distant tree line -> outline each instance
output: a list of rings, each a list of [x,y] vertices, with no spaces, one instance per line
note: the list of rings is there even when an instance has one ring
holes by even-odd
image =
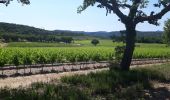
[[[162,37],[150,36],[140,36],[136,37],[136,42],[139,43],[163,43],[163,41]],[[111,35],[111,40],[112,38],[113,42],[123,42],[121,41],[125,42],[125,36],[120,35],[122,36],[117,36],[113,35],[112,37]]]
[[[63,36],[49,35],[44,34],[40,35],[39,33],[39,35],[33,34],[24,34],[10,33],[4,33],[0,35],[2,41],[5,42],[22,42],[26,41],[31,42],[60,42],[69,43],[73,42],[73,38],[69,36]]]
[[[163,39],[160,37],[137,37],[136,42],[139,43],[163,43]]]

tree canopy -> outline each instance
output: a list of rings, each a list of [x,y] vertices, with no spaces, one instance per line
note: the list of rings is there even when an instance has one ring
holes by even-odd
[[[0,0],[0,3],[2,3],[6,5],[7,7],[8,3],[9,5],[11,1],[14,1],[12,0]],[[16,0],[20,3],[25,4],[30,4],[30,1],[28,0]]]
[[[166,20],[168,21],[165,21],[164,31],[164,35],[162,36],[164,36],[164,40],[167,45],[170,46],[170,19]]]
[[[80,13],[90,6],[98,5],[96,6],[100,8],[105,8],[106,10],[106,15],[110,13],[110,14],[113,13],[117,15],[122,23],[129,23],[127,22],[131,20],[129,19],[133,19],[134,24],[135,24],[146,21],[151,24],[158,25],[159,25],[158,20],[162,18],[162,16],[166,14],[170,9],[170,0],[154,0],[153,6],[156,7],[163,9],[159,12],[157,12],[151,11],[150,14],[146,14],[143,9],[148,7],[149,1],[150,0],[84,0],[83,5],[81,5],[78,9],[78,13]],[[127,14],[127,15],[122,12],[121,9],[129,9],[129,14]]]
[[[82,5],[78,8],[78,13],[80,13],[86,9],[90,6],[95,6],[96,4],[98,8],[105,8],[106,10],[106,15],[114,13],[115,14],[120,18],[119,21],[120,21],[124,24],[126,29],[125,33],[126,41],[125,39],[126,45],[121,63],[120,64],[122,70],[129,70],[132,59],[133,54],[135,46],[136,32],[136,27],[138,23],[148,22],[149,24],[158,25],[159,25],[158,20],[162,18],[164,15],[170,11],[170,0],[153,0],[150,2],[151,0],[84,0]],[[152,11],[148,14],[148,12],[145,12],[144,8],[150,8],[148,5],[150,4],[153,3],[153,6],[162,9],[158,12]],[[122,9],[127,9],[130,11],[126,14],[127,13],[123,13]]]

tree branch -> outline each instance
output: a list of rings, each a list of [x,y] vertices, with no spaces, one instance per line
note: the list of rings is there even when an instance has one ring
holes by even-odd
[[[142,1],[140,0],[134,0],[132,5],[130,9],[130,10],[128,17],[131,17],[129,18],[134,19],[135,15],[136,17],[137,10],[139,6],[139,3]]]
[[[104,0],[96,0],[96,2],[100,3],[107,8],[111,10],[120,18],[123,23],[125,23],[126,22],[128,17],[122,13],[119,9],[119,7],[116,0],[112,0],[112,5],[111,5],[107,2]]]
[[[118,4],[119,6],[123,8],[124,7],[129,8],[129,10],[132,6],[128,4]]]
[[[142,22],[146,21],[151,22],[151,23],[149,24],[154,24],[155,26],[155,23],[152,23],[153,22],[158,20],[162,18],[166,13],[170,11],[170,4],[164,8],[158,13],[154,15],[152,11],[150,16],[139,16],[135,18],[135,22],[136,24]]]
[[[6,1],[5,0],[1,0],[0,3],[6,3]]]

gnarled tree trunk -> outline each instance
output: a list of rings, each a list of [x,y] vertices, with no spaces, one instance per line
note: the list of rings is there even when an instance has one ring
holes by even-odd
[[[126,46],[123,56],[122,60],[120,65],[122,70],[129,70],[132,59],[133,54],[135,46],[136,31],[135,29],[136,25],[131,24],[127,24],[129,25],[126,25]]]

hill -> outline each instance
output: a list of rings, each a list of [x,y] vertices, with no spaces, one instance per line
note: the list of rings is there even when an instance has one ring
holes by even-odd
[[[116,35],[114,36],[119,36],[121,35],[119,31],[114,31],[110,32],[102,31],[92,32],[78,31],[62,30],[55,30],[53,31],[37,28],[25,25],[21,25],[17,24],[9,23],[0,22],[0,32],[2,33],[7,32],[5,33],[10,33],[27,34],[32,34],[43,35],[41,34],[50,35],[67,36],[92,36],[104,38],[110,38],[110,36]],[[150,36],[154,37],[158,37],[162,36],[163,31],[137,31],[137,36],[142,37],[146,37]]]
[[[0,32],[3,33],[10,33],[25,34],[29,34],[44,35],[51,35],[66,36],[84,36],[84,34],[78,33],[80,34],[76,33],[75,33],[71,31],[62,31],[58,30],[57,32],[57,30],[53,31],[51,31],[43,29],[33,27],[25,25],[21,25],[17,24],[9,23],[0,22]]]
[[[86,35],[85,34],[72,32],[73,31],[64,31],[56,30],[52,31],[38,28],[32,27],[31,26],[15,24],[11,23],[7,23],[1,22],[0,25],[0,33],[1,41],[6,42],[18,42],[22,41],[21,42],[25,41],[32,42],[61,42],[72,43],[70,42],[74,40],[72,39],[83,39],[91,37]]]
[[[16,42],[21,41],[41,42],[61,42],[61,37],[71,37],[74,39],[78,40],[87,39],[99,38],[102,39],[110,39],[111,36],[113,36],[119,39],[120,36],[121,38],[121,33],[118,31],[107,32],[105,31],[90,32],[80,31],[60,30],[53,30],[53,31],[37,28],[25,25],[21,25],[17,24],[0,22],[0,34],[1,38],[8,42],[12,41]],[[137,31],[137,36],[138,42],[153,43],[162,43],[162,37],[161,39],[163,32],[161,31],[144,31],[146,32],[141,31]],[[70,38],[69,38],[69,40],[73,40]],[[155,41],[150,41],[150,40],[154,40]]]

